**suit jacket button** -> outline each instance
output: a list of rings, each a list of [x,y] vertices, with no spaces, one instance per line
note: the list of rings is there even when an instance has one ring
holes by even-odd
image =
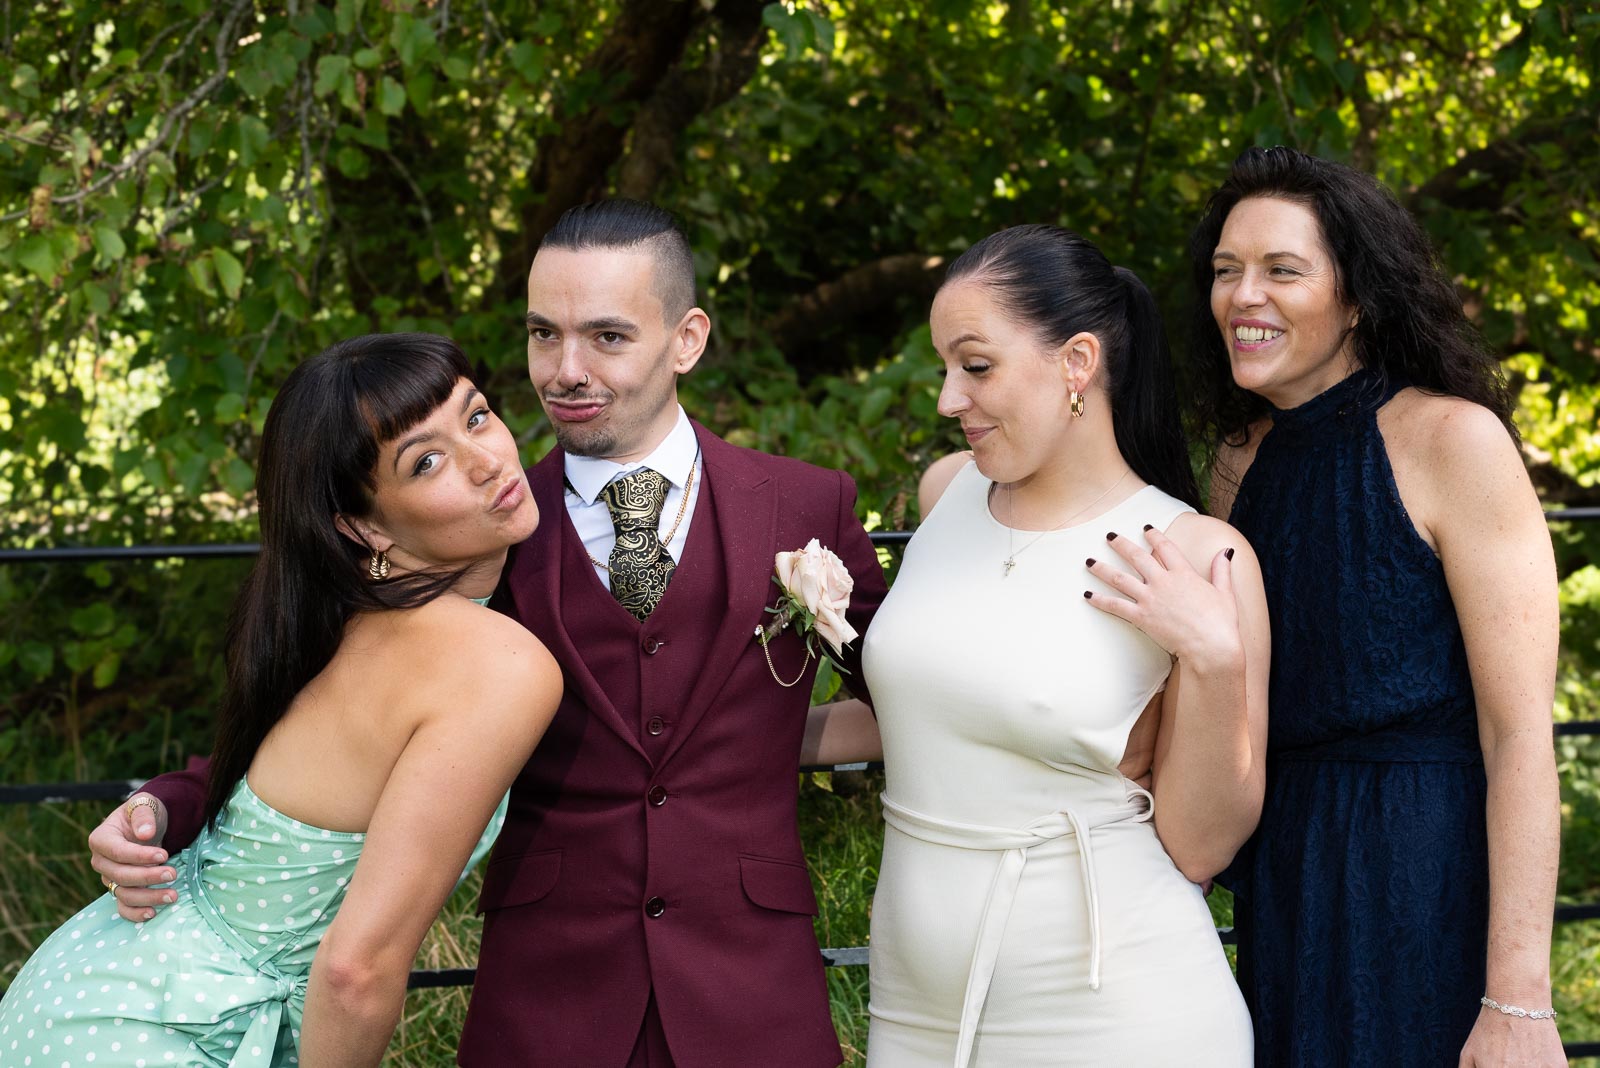
[[[663,915],[666,909],[666,904],[663,899],[658,896],[653,896],[645,902],[644,909],[647,916],[651,918],[658,918]]]
[[[650,735],[654,736],[658,736],[662,734],[664,730],[664,722],[661,717],[657,716],[651,718],[647,723],[647,730]]]
[[[653,637],[649,637],[643,640],[642,647],[644,652],[649,655],[653,655],[658,652],[663,643]]]
[[[647,799],[650,804],[657,807],[662,806],[665,802],[668,796],[665,788],[659,784],[650,789],[647,795]]]

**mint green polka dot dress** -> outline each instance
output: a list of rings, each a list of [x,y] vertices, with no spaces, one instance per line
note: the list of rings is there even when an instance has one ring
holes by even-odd
[[[0,1001],[0,1065],[28,1068],[154,1068],[165,1065],[265,1068],[298,1064],[297,1048],[307,982],[314,954],[345,895],[365,834],[324,830],[293,820],[264,803],[242,779],[216,822],[173,861],[179,898],[146,923],[134,924],[122,919],[109,892],[81,911],[38,948]],[[469,862],[469,870],[488,850],[503,823],[507,804],[504,798]]]

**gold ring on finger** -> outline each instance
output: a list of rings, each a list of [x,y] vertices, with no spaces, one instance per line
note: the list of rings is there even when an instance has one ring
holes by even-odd
[[[113,880],[107,880],[106,885],[108,890],[115,900],[120,884]]]

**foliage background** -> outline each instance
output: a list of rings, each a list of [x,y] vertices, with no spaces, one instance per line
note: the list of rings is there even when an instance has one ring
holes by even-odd
[[[536,239],[568,205],[610,192],[654,199],[684,216],[715,331],[710,355],[684,386],[686,406],[731,440],[851,470],[884,527],[915,525],[908,494],[922,465],[957,442],[933,411],[939,381],[922,321],[945,260],[1001,225],[1056,220],[1089,236],[1153,285],[1181,351],[1188,294],[1181,259],[1188,228],[1236,152],[1251,144],[1290,144],[1373,171],[1422,219],[1518,392],[1526,460],[1548,505],[1600,505],[1600,360],[1593,319],[1600,300],[1599,15],[1586,4],[1524,0],[1106,0],[1094,3],[691,0],[479,1],[5,2],[0,12],[0,540],[6,547],[252,540],[252,469],[262,418],[288,368],[337,337],[374,330],[431,329],[459,338],[532,462],[552,441],[523,372],[522,282]],[[222,616],[243,561],[0,565],[0,778],[14,782],[144,776],[207,748]],[[94,886],[81,862],[82,833],[99,806],[0,811],[6,866],[0,866],[0,983]],[[861,944],[876,861],[876,813],[867,797],[845,797],[805,785],[825,943]],[[1564,638],[1557,718],[1600,719],[1600,524],[1554,527],[1563,582]],[[1567,826],[1561,893],[1572,900],[1600,898],[1600,751],[1590,739],[1560,741]],[[1553,960],[1566,1036],[1600,1038],[1600,928],[1561,927]],[[394,1062],[436,1063],[458,1023],[457,995],[414,994]],[[474,924],[461,902],[423,954],[470,963]],[[864,975],[831,972],[843,1036],[859,1048]]]

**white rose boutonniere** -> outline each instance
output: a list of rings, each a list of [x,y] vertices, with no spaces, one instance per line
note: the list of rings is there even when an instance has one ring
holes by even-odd
[[[776,553],[773,581],[782,591],[778,606],[765,609],[774,618],[755,629],[755,636],[761,643],[774,679],[782,686],[791,687],[797,684],[814,657],[826,657],[841,671],[836,659],[844,645],[859,636],[845,617],[854,581],[840,558],[813,538],[799,551]],[[794,680],[786,682],[779,677],[773,665],[768,643],[792,625],[803,639],[807,652],[805,664]],[[832,649],[832,653],[818,646],[818,637]]]

